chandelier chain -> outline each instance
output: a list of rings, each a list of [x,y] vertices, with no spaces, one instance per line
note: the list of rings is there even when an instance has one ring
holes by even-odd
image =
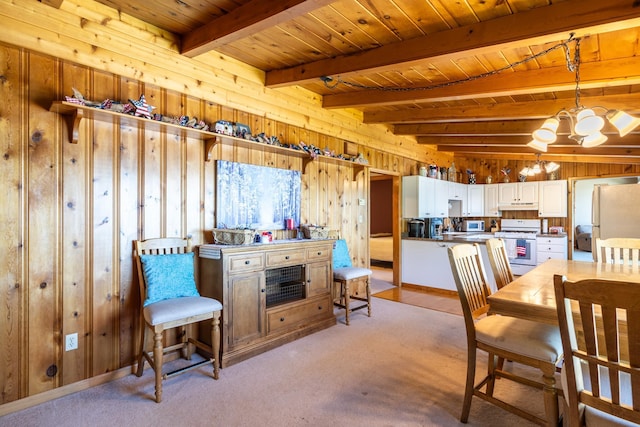
[[[567,65],[570,71],[576,71],[576,91],[579,91],[578,85],[579,75],[579,38],[574,39],[574,33],[571,33],[569,39],[548,48],[536,54],[531,55],[520,60],[506,65],[498,69],[456,80],[428,86],[414,87],[386,87],[367,85],[346,81],[339,77],[323,76],[321,78],[327,88],[332,89],[336,88],[339,84],[343,84],[347,86],[360,89],[399,92],[407,91],[430,90],[442,88],[473,81],[492,76],[527,63],[545,55],[560,48],[565,48]],[[573,63],[570,59],[570,54],[569,43],[576,42],[575,55]]]

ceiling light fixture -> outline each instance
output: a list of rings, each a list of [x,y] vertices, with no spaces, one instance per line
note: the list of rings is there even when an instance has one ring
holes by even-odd
[[[590,148],[603,144],[609,138],[601,132],[605,125],[605,117],[610,124],[617,129],[621,137],[623,137],[640,125],[640,119],[632,116],[621,110],[612,110],[599,106],[588,108],[581,105],[580,100],[580,38],[573,39],[573,33],[568,41],[564,46],[566,55],[567,68],[575,74],[575,107],[570,109],[562,109],[552,117],[546,119],[542,126],[532,133],[532,141],[526,145],[539,151],[547,152],[547,146],[557,141],[557,131],[563,118],[569,120],[571,133],[569,137],[585,148]],[[575,43],[574,58],[571,62],[570,51],[568,44],[571,40]],[[597,115],[596,111],[602,113]]]
[[[531,166],[525,166],[519,173],[519,175],[525,177],[529,176],[533,176],[542,172],[543,171],[546,173],[551,173],[557,171],[560,167],[559,163],[542,161],[540,159],[540,154],[536,153],[537,158],[535,163]]]

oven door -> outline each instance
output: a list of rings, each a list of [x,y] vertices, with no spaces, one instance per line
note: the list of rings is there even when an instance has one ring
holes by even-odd
[[[509,238],[503,238],[505,244],[506,250],[513,273],[517,275],[521,275],[527,272],[536,266],[537,261],[536,252],[536,239],[525,239]]]

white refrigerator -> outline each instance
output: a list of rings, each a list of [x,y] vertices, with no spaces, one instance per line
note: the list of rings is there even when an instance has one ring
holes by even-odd
[[[592,250],[595,254],[595,246],[596,238],[600,238],[605,239],[615,237],[640,238],[640,184],[623,184],[619,185],[594,185],[592,204]]]

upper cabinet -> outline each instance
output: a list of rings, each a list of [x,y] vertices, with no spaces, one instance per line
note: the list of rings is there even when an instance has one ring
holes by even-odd
[[[484,190],[484,217],[500,217],[501,213],[498,205],[498,201],[499,184],[488,184],[482,186]]]
[[[468,194],[466,207],[465,210],[466,216],[471,217],[480,217],[484,216],[485,210],[485,204],[484,189],[482,185],[467,185],[467,194]]]
[[[538,182],[518,182],[516,183],[511,183],[499,184],[499,189],[498,200],[500,210],[538,210]]]
[[[538,182],[538,192],[539,204],[538,213],[540,217],[567,217],[567,180],[553,180],[551,181],[542,181]]]

